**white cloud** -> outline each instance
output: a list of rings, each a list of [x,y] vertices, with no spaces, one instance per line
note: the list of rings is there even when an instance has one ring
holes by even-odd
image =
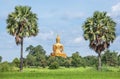
[[[75,43],[79,43],[83,41],[83,37],[80,36],[80,37],[75,38],[73,42]]]
[[[51,18],[64,19],[69,20],[73,19],[77,19],[81,18],[85,16],[84,13],[77,11],[60,11],[57,10],[53,11],[49,11],[43,14],[42,13],[40,17],[42,18],[46,18],[44,19],[48,18],[46,19]]]
[[[111,13],[110,11],[107,15],[113,18],[113,20],[117,23],[116,28],[116,35],[119,36],[120,36],[120,30],[119,32],[120,28],[120,2],[118,2],[118,3],[112,6],[111,9]],[[118,39],[117,37],[116,40]]]
[[[120,35],[119,29],[120,31],[120,25],[119,27],[120,23],[120,2],[118,2],[118,3],[112,6],[111,8],[111,12],[107,14],[112,17],[115,22],[117,23],[116,30],[117,35]]]
[[[112,6],[110,16],[111,16],[115,17],[120,16],[120,2],[118,3],[117,4]]]
[[[54,32],[52,31],[48,31],[50,32],[39,32],[41,33],[37,36],[41,38],[39,39],[45,40],[52,39],[54,35]]]
[[[120,11],[120,2],[116,4],[117,5],[112,6],[112,10],[113,12],[117,12]]]
[[[54,32],[52,31],[48,31],[50,32],[41,32],[35,37],[25,38],[25,45],[29,45],[30,44],[36,45],[40,43],[40,41],[43,41],[50,40],[54,38]],[[42,42],[42,43],[43,43],[44,42]]]

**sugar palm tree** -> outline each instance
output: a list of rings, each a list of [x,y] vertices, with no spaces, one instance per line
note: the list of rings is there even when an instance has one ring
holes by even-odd
[[[23,67],[23,38],[32,36],[36,36],[37,35],[39,30],[38,29],[37,21],[38,19],[36,14],[31,11],[31,7],[25,6],[16,6],[15,9],[15,11],[9,14],[7,20],[7,32],[11,35],[15,37],[16,44],[19,45],[20,43],[21,47],[21,51],[20,62],[20,71],[22,71]]]
[[[108,17],[106,12],[101,12],[95,11],[97,12],[94,12],[93,16],[88,18],[87,19],[83,25],[82,28],[83,26],[84,36],[85,40],[89,40],[90,44],[89,42],[89,47],[95,51],[97,54],[98,52],[98,70],[101,70],[101,52],[108,48],[110,45],[114,40],[116,36],[115,32],[115,28],[116,24],[109,16]]]

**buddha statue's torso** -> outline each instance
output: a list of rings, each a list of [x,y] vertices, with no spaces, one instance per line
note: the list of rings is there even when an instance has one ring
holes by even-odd
[[[63,45],[59,43],[57,43],[53,45],[53,52],[56,53],[63,53]]]

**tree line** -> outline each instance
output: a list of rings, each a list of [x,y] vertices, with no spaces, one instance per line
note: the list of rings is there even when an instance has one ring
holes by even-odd
[[[97,56],[87,56],[83,57],[79,55],[81,54],[78,52],[73,53],[72,56],[70,56],[66,58],[60,57],[50,56],[46,55],[46,52],[41,45],[34,46],[30,45],[30,46],[26,48],[26,52],[28,52],[28,56],[27,54],[26,58],[23,58],[23,66],[25,67],[34,68],[39,67],[46,68],[46,67],[50,69],[56,69],[60,67],[64,67],[68,68],[73,67],[92,67],[97,68],[98,65]],[[102,54],[101,59],[103,63],[102,62],[102,66],[108,66],[115,67],[120,66],[120,54],[119,56],[118,52],[107,50],[103,53],[105,54]],[[12,62],[1,62],[0,65],[0,70],[2,71],[13,70],[10,68],[15,67],[19,68],[20,66],[20,60],[19,58],[15,58]],[[0,58],[2,59],[1,55]]]
[[[60,66],[69,67],[79,67],[81,66],[86,67],[88,66],[93,67],[97,67],[98,63],[97,58],[98,60],[97,56],[88,56],[82,57],[79,52],[75,52],[71,55],[73,56],[66,57],[68,58],[58,57],[50,56],[46,55],[46,51],[44,49],[41,45],[34,46],[30,45],[30,46],[26,48],[26,52],[28,52],[28,54],[26,58],[24,60],[24,65],[27,66],[37,66],[35,67],[39,66],[44,68],[47,67],[48,67],[53,64],[56,63]],[[103,63],[101,64],[103,65],[116,67],[114,66],[120,66],[120,54],[119,56],[118,52],[107,50],[103,53],[105,54],[102,54],[101,58]]]

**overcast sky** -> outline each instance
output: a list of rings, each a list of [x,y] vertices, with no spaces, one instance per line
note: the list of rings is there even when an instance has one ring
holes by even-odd
[[[116,30],[117,37],[114,42],[115,43],[112,43],[109,49],[112,51],[114,50],[120,53],[120,9],[120,0],[1,0],[0,3],[0,56],[4,57],[3,58],[3,61],[11,61],[16,57],[20,57],[20,46],[17,46],[15,42],[15,38],[9,35],[6,31],[6,21],[8,14],[9,14],[14,11],[15,6],[22,5],[24,6],[25,5],[32,7],[32,11],[37,14],[38,19],[39,17],[38,24],[40,31],[38,35],[38,36],[35,37],[25,38],[24,43],[24,57],[29,53],[25,52],[26,47],[27,47],[30,45],[36,46],[37,45],[42,45],[44,49],[45,49],[47,53],[45,54],[49,55],[52,51],[52,46],[55,42],[55,41],[57,34],[59,34],[61,38],[61,42],[64,46],[64,52],[69,56],[73,55],[71,54],[77,51],[79,52],[81,56],[93,55],[97,55],[94,51],[89,48],[89,42],[84,40],[83,35],[82,26],[87,17],[91,17],[95,11],[106,11],[110,17],[112,17],[115,22],[117,23]]]

